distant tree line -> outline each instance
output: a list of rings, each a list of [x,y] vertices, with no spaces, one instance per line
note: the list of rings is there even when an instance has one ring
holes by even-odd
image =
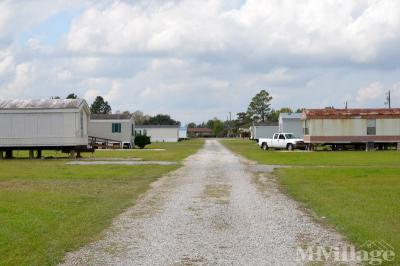
[[[279,117],[280,113],[301,113],[305,108],[301,108],[294,110],[288,107],[284,107],[277,110],[271,108],[271,102],[273,98],[266,90],[262,90],[252,98],[246,111],[237,113],[236,115],[237,117],[231,121],[228,119],[224,121],[220,120],[217,118],[198,124],[192,122],[188,124],[188,128],[209,128],[213,130],[214,135],[218,137],[229,136],[237,136],[240,132],[239,128],[248,128],[254,123],[278,122]]]
[[[132,115],[137,125],[181,125],[180,121],[172,119],[170,115],[166,114],[158,114],[154,116],[147,115],[138,110],[132,113],[129,111],[124,111],[122,112],[118,111],[115,113]],[[101,96],[97,96],[93,102],[90,106],[90,110],[92,114],[112,114],[112,109],[109,103]],[[77,94],[71,93],[67,95],[66,99],[76,99],[78,98]],[[58,96],[52,96],[51,99],[62,99]]]

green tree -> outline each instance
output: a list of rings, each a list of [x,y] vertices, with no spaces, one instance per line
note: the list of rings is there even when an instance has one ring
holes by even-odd
[[[216,118],[215,118],[211,121],[213,121],[212,130],[213,130],[213,134],[217,137],[222,137],[224,134],[225,126],[224,128],[224,123],[220,120]]]
[[[239,127],[249,126],[251,123],[252,122],[251,119],[246,112],[241,112],[237,113],[237,118],[235,122]]]
[[[144,114],[142,111],[138,110],[134,112],[133,111],[132,115],[135,122],[135,124],[139,125],[143,125],[144,124],[148,121],[150,117],[149,116]]]
[[[76,94],[72,93],[71,93],[65,98],[68,99],[77,99],[78,97]]]
[[[289,113],[289,114],[293,113],[293,110],[291,108],[287,107],[282,107],[284,108],[281,108],[279,112],[282,113]]]
[[[209,120],[206,122],[205,127],[212,129],[213,129],[215,120],[217,120],[217,118],[213,118],[215,119]]]
[[[247,112],[248,116],[252,118],[254,120],[259,120],[264,123],[271,109],[270,108],[270,101],[272,100],[272,96],[270,96],[268,92],[264,90],[261,90],[260,92],[255,95],[249,105]]]
[[[188,125],[188,128],[196,128],[197,127],[195,123],[194,122],[190,122]]]
[[[157,114],[156,116],[152,117],[149,118],[148,121],[145,122],[145,124],[154,125],[180,125],[180,122],[173,119],[168,115],[166,114]]]
[[[267,120],[271,122],[278,122],[279,118],[280,112],[281,111],[272,109],[268,114],[267,116]]]
[[[91,112],[94,114],[107,114],[111,113],[111,108],[107,101],[104,100],[103,97],[99,96],[98,95],[90,107]]]

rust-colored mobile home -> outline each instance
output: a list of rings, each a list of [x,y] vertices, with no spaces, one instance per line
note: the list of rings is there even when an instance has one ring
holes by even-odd
[[[388,109],[335,109],[306,109],[302,115],[302,121],[304,133],[304,142],[308,144],[312,147],[313,144],[321,144],[330,145],[334,148],[340,148],[350,144],[358,148],[373,148],[371,147],[386,148],[392,146],[399,146],[400,140],[400,108]]]

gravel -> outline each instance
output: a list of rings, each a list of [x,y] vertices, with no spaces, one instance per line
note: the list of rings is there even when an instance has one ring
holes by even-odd
[[[274,167],[257,165],[233,154],[215,140],[207,140],[203,149],[186,159],[183,167],[154,183],[152,187],[137,203],[115,219],[112,226],[105,233],[103,239],[84,247],[77,251],[67,254],[64,265],[304,265],[308,261],[301,261],[296,248],[314,245],[338,247],[348,245],[339,234],[325,226],[318,223],[303,210],[299,204],[282,193],[269,173]]]

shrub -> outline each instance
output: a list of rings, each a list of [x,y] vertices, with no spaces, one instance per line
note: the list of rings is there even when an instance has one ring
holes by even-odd
[[[141,149],[143,149],[146,145],[151,144],[150,137],[143,135],[139,135],[141,136],[136,136],[134,141],[137,146]]]

